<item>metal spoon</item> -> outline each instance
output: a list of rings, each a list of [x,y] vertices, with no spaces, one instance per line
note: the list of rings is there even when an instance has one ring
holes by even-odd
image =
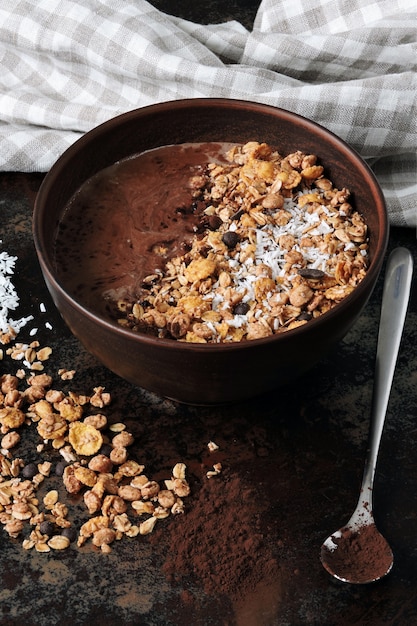
[[[377,529],[374,520],[372,499],[375,470],[382,432],[408,304],[413,268],[413,260],[410,252],[404,248],[396,248],[391,254],[387,262],[382,301],[376,360],[369,443],[359,499],[355,511],[347,524],[326,539],[321,548],[321,561],[325,569],[336,578],[344,582],[362,584],[376,581],[390,572],[393,564],[393,553],[388,543]]]

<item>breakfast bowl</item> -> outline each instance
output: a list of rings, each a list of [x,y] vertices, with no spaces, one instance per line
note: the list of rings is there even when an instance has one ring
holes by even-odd
[[[239,401],[270,391],[296,379],[318,362],[340,341],[358,319],[375,286],[385,256],[389,226],[383,194],[371,170],[358,154],[341,139],[312,121],[282,109],[247,101],[223,99],[190,99],[152,105],[117,116],[88,132],[63,153],[45,177],[35,201],[33,220],[34,243],[45,281],[57,308],[70,329],[89,352],[114,373],[138,386],[165,397],[189,404],[213,404]],[[70,284],[84,284],[84,276],[77,263],[67,262],[66,274],[71,280],[64,280],[58,266],[86,246],[107,219],[98,214],[98,223],[93,226],[84,210],[80,211],[77,223],[66,230],[60,241],[57,233],[71,201],[87,183],[108,168],[164,146],[211,145],[218,143],[235,146],[269,146],[282,156],[297,153],[317,155],[326,177],[339,190],[349,189],[352,210],[362,216],[367,228],[366,241],[367,269],[359,283],[342,299],[322,314],[301,320],[301,316],[284,331],[242,340],[206,342],[142,332],[118,321],[83,297]],[[122,210],[120,201],[102,216],[109,216],[111,224],[107,230],[106,259],[117,255],[117,250],[123,250],[121,266],[126,261],[131,243],[124,233],[122,242],[118,241],[122,227],[128,221],[137,219],[131,209]],[[160,174],[155,185],[169,194],[169,175]],[[101,179],[94,188],[102,193],[107,183]],[[148,173],[139,171],[139,177],[146,181]],[[152,218],[152,205],[147,210]]]

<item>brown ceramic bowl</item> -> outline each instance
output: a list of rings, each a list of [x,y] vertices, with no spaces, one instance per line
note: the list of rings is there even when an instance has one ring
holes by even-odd
[[[271,390],[296,378],[316,363],[343,337],[356,321],[371,294],[381,268],[388,239],[388,221],[383,195],[371,171],[361,158],[343,141],[325,129],[306,119],[282,109],[244,101],[221,99],[193,99],[159,104],[135,110],[112,119],[87,133],[61,156],[45,178],[36,200],[34,214],[34,238],[38,256],[47,285],[58,309],[71,330],[87,349],[112,371],[143,388],[186,403],[207,404],[240,400]],[[363,214],[369,227],[370,266],[365,278],[353,292],[328,313],[300,327],[279,335],[240,343],[220,344],[191,344],[134,333],[85,308],[70,295],[57,280],[53,262],[54,232],[64,206],[81,184],[98,171],[125,157],[159,146],[186,142],[221,141],[244,143],[251,140],[269,143],[283,154],[299,149],[309,153],[318,154],[327,174],[337,187],[347,187],[351,190],[357,210]]]

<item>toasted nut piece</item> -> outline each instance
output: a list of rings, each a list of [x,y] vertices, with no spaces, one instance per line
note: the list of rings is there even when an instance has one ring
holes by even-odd
[[[105,492],[114,495],[116,495],[118,491],[118,482],[112,474],[99,474],[98,480],[96,484],[93,488],[94,491],[99,484],[102,485]]]
[[[58,373],[61,379],[64,380],[71,380],[73,379],[75,374],[75,370],[68,370],[64,368],[62,368],[58,370]]]
[[[323,167],[319,165],[312,165],[304,168],[301,172],[302,177],[310,181],[319,178],[323,173]]]
[[[177,478],[173,480],[173,489],[174,493],[180,497],[184,497],[189,495],[190,493],[190,488],[186,480]]]
[[[17,518],[11,518],[4,526],[4,530],[8,533],[10,537],[15,538],[19,536],[22,531],[24,526],[23,522],[24,521]]]
[[[48,440],[60,439],[66,434],[68,426],[66,421],[58,414],[52,413],[50,416],[44,417],[39,421],[37,425],[37,429],[39,434],[43,439]]]
[[[101,430],[106,427],[107,423],[107,418],[105,415],[101,414],[93,414],[95,415],[90,415],[85,417],[83,421],[84,423],[92,426],[99,430]]]
[[[120,465],[117,471],[117,475],[120,476],[130,477],[140,475],[144,469],[145,466],[140,464],[133,460],[129,460],[124,463]]]
[[[269,193],[262,201],[262,206],[266,209],[280,209],[283,207],[284,203],[284,198],[281,194],[277,193]]]
[[[207,478],[212,478],[210,477],[217,476],[222,471],[222,467],[221,463],[217,463],[213,465],[213,470],[209,470],[206,474]]]
[[[128,431],[123,431],[116,435],[112,440],[112,445],[115,447],[126,447],[130,445],[134,442],[134,438],[132,434],[127,432]]]
[[[162,507],[167,508],[171,508],[174,504],[176,500],[176,498],[173,492],[167,489],[165,490],[160,490],[157,497],[159,503]]]
[[[37,486],[38,486],[45,480],[45,476],[43,474],[39,473],[32,478],[32,483]]]
[[[46,477],[50,475],[51,467],[52,467],[52,463],[48,461],[38,464],[38,470],[42,475]]]
[[[180,498],[179,499],[178,497],[176,501],[171,509],[171,513],[174,515],[180,514],[184,513],[185,510],[183,502]]]
[[[86,506],[90,515],[92,515],[100,511],[102,503],[100,498],[93,490],[89,490],[84,493],[83,499]]]
[[[69,493],[74,494],[79,492],[82,487],[82,483],[76,478],[75,473],[75,468],[72,464],[65,467],[63,474],[63,481],[66,488]]]
[[[32,404],[32,408],[40,418],[43,418],[48,417],[53,414],[53,407],[51,403],[45,399],[41,399],[33,405]]]
[[[49,403],[53,405],[53,404],[58,403],[64,399],[65,395],[63,391],[59,390],[53,390],[51,389],[46,392],[45,396],[45,400]]]
[[[80,405],[75,403],[73,399],[69,397],[67,397],[57,404],[57,409],[62,417],[69,422],[73,422],[78,420],[82,417],[83,411],[83,407]]]
[[[11,509],[11,513],[14,518],[18,520],[26,520],[31,518],[33,514],[27,502],[20,502],[18,501],[13,503]]]
[[[20,439],[20,434],[15,431],[11,431],[5,435],[1,440],[1,448],[5,450],[7,450],[11,449],[17,445],[19,443]]]
[[[110,521],[107,516],[96,516],[91,518],[81,526],[80,531],[80,537],[90,537],[97,531],[103,528],[108,528]]]
[[[157,496],[160,490],[159,484],[155,481],[150,481],[143,485],[140,490],[142,495],[143,500],[144,499],[151,499]]]
[[[116,515],[113,520],[113,525],[116,531],[120,531],[124,533],[130,529],[132,525],[131,520],[130,522],[129,518],[126,513],[121,513],[123,514]]]
[[[118,495],[125,500],[129,501],[133,501],[137,500],[141,498],[141,490],[136,488],[129,485],[123,485],[119,487],[118,491]]]
[[[158,519],[163,519],[167,518],[170,514],[170,511],[167,509],[161,506],[157,506],[159,507],[155,507],[155,509],[153,513],[153,516]]]
[[[140,531],[139,526],[132,524],[129,529],[125,531],[126,536],[132,538],[137,537]]]
[[[98,408],[102,408],[108,405],[111,401],[111,397],[110,393],[104,391],[104,387],[97,387],[93,389],[95,393],[91,396],[90,400],[90,404]]]
[[[33,386],[46,388],[51,386],[53,380],[51,376],[44,373],[37,375],[31,376],[28,380],[29,385]]]
[[[62,522],[62,519],[66,517],[68,514],[68,508],[65,504],[58,501],[54,506],[51,512],[55,517],[57,521],[59,518]],[[68,525],[65,522],[64,526]]]
[[[67,463],[71,463],[76,462],[77,458],[71,446],[68,445],[66,446],[58,448],[61,455]]]
[[[92,470],[88,468],[84,467],[77,467],[74,471],[74,475],[80,482],[89,487],[93,487],[97,481],[97,477],[96,473]]]
[[[149,482],[149,479],[146,475],[142,474],[133,478],[131,482],[130,483],[131,486],[136,487],[140,489],[146,484]]]
[[[110,454],[110,458],[113,463],[117,465],[120,465],[126,462],[128,455],[126,448],[122,447],[117,447],[112,449]]]
[[[17,389],[19,385],[19,381],[18,377],[10,374],[5,374],[1,376],[0,377],[0,388],[2,393],[5,394],[12,390],[16,390]]]
[[[109,554],[111,551],[112,550],[109,544],[105,543],[104,542],[101,546],[101,552],[104,554]]]
[[[290,303],[294,306],[298,307],[302,307],[308,303],[312,298],[314,294],[313,290],[306,284],[300,284],[292,289],[289,295]]]
[[[123,514],[127,511],[128,506],[126,501],[121,497],[117,495],[107,495],[104,499],[102,509],[102,513],[105,515],[110,515],[114,514],[118,515]]]
[[[96,472],[104,473],[111,472],[113,464],[109,457],[102,454],[98,454],[90,459],[88,464],[88,468]]]
[[[116,537],[116,533],[114,529],[110,528],[102,528],[94,532],[93,536],[92,541],[94,545],[99,547],[110,544],[114,541]]]
[[[0,410],[0,422],[5,429],[10,430],[18,428],[24,423],[25,419],[25,414],[20,409],[13,407],[5,407]]]

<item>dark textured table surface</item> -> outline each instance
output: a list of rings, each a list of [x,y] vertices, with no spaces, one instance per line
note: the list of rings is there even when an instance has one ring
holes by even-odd
[[[181,520],[168,520],[166,524],[178,524],[178,533],[160,531],[154,540],[120,541],[108,556],[72,545],[64,552],[39,553],[23,549],[19,539],[11,539],[0,527],[0,625],[109,624],[163,626],[296,626],[300,625],[335,626],[399,626],[417,623],[417,289],[412,294],[381,447],[375,487],[375,515],[379,527],[393,548],[395,563],[392,572],[380,582],[364,586],[352,586],[332,580],[319,563],[321,541],[348,520],[356,504],[366,450],[375,353],[383,275],[357,324],[327,358],[301,379],[283,389],[248,402],[226,407],[189,407],[162,399],[117,378],[88,355],[62,322],[46,290],[36,258],[31,232],[31,215],[36,192],[42,180],[42,174],[2,173],[0,177],[0,237],[3,249],[18,258],[13,279],[21,301],[21,315],[33,314],[41,343],[52,346],[54,367],[76,368],[77,383],[87,389],[102,383],[115,399],[113,411],[137,426],[144,463],[155,471],[179,458],[194,468],[200,467],[204,447],[210,439],[220,445],[226,475],[238,475],[254,496],[266,501],[262,548],[275,558],[279,567],[273,580],[264,580],[236,603],[219,585],[218,592],[206,593],[198,576],[169,583],[160,565],[181,539]],[[176,2],[176,14],[202,22],[234,17],[249,27],[258,3],[234,1],[225,12],[221,2],[212,2],[188,12],[189,2]],[[412,230],[392,228],[388,250],[400,245],[409,248],[417,262],[416,234]],[[227,545],[228,529],[222,522],[227,511],[217,511],[219,542]],[[189,509],[198,506],[200,484],[195,469]],[[168,2],[153,2],[158,8],[167,10]],[[39,303],[46,305],[46,313],[40,313]],[[0,362],[1,373],[6,371],[6,362]],[[22,341],[29,339],[22,329]],[[50,321],[52,331],[43,325]]]

